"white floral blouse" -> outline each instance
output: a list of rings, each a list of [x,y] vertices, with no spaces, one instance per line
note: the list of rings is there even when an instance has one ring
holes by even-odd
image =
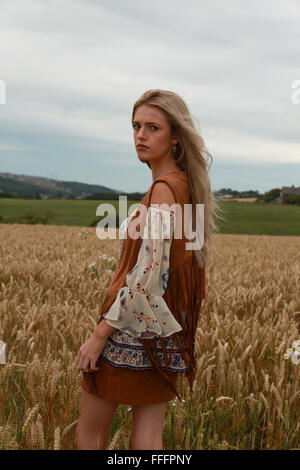
[[[164,364],[162,348],[159,338],[165,337],[167,352],[172,344],[171,334],[182,330],[181,326],[170,311],[162,296],[166,290],[169,274],[169,261],[171,244],[174,233],[175,213],[149,206],[147,213],[144,235],[136,264],[126,277],[126,285],[119,292],[113,304],[104,317],[107,323],[117,329],[108,339],[102,355],[109,363],[122,367],[126,367],[138,370],[153,369],[150,361],[144,350],[142,343],[138,338],[152,338],[156,337],[159,355]],[[169,368],[175,372],[183,372],[187,370],[179,349],[174,349]],[[125,233],[135,211],[121,224],[119,233],[120,245],[118,262],[119,262]]]

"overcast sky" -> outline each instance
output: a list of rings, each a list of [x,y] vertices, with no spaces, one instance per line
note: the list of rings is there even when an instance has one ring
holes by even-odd
[[[225,187],[240,190],[252,189],[264,192],[275,187],[294,185],[300,187],[300,104],[292,104],[292,83],[300,79],[300,0],[184,0],[71,0],[0,0],[0,80],[6,85],[6,104],[0,104],[0,171],[39,176],[104,185],[117,190],[146,192],[152,181],[151,170],[139,161],[134,146],[131,122],[132,105],[146,89],[157,88],[171,90],[179,94],[186,102],[213,158],[210,174],[213,191]]]

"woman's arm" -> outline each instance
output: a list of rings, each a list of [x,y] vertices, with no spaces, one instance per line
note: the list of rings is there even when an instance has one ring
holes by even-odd
[[[151,197],[150,206],[153,204],[168,204],[166,205],[171,206],[175,203],[175,199],[170,188],[163,182],[157,182],[154,186]],[[96,339],[103,340],[107,340],[117,329],[112,326],[103,318],[95,330],[93,334]]]
[[[101,321],[94,331],[93,334],[97,339],[103,340],[107,340],[116,330],[117,329],[113,327],[108,324],[107,323],[105,319],[102,319]]]

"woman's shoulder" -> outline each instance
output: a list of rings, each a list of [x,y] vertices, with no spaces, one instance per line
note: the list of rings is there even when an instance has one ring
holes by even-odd
[[[148,205],[152,199],[152,194],[153,196],[154,189],[157,185],[160,186],[162,185],[158,183],[167,183],[161,187],[166,186],[166,191],[172,193],[175,200],[182,200],[186,198],[187,194],[189,194],[189,190],[186,173],[185,171],[176,171],[170,172],[164,174],[159,177],[152,183],[144,197],[140,203],[148,206]]]
[[[171,188],[176,200],[179,198],[180,199],[189,193],[189,189],[187,177],[185,170],[180,172],[173,172],[167,173],[163,175],[156,180],[157,182],[166,183],[165,186],[169,185],[169,188]]]

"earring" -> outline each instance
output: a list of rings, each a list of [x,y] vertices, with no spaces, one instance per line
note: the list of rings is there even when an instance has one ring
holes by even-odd
[[[177,148],[177,147],[178,146],[174,145],[172,147],[172,151],[175,155]]]

